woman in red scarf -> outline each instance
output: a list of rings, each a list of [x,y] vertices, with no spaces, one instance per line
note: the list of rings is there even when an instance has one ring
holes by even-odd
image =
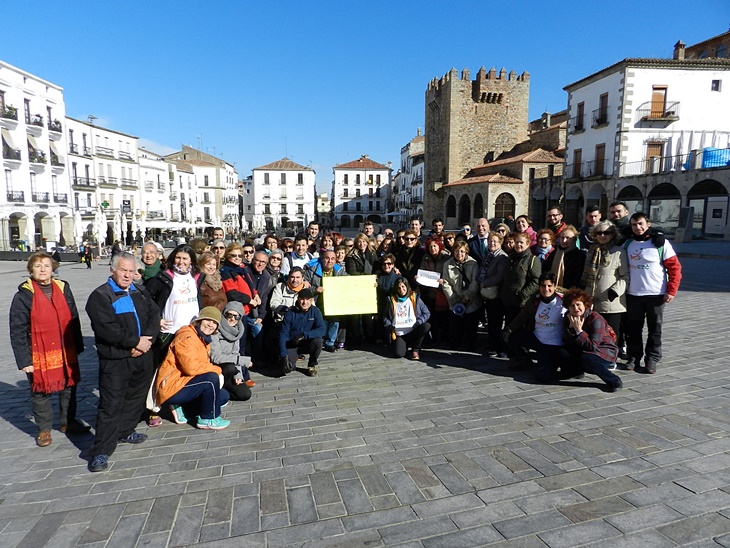
[[[53,422],[52,395],[58,392],[60,403],[60,430],[64,433],[82,433],[90,431],[90,426],[76,419],[76,390],[80,377],[78,354],[84,351],[83,342],[78,314],[74,298],[67,283],[53,278],[53,272],[59,266],[48,254],[40,252],[32,254],[26,266],[31,277],[19,287],[10,309],[10,338],[18,368],[27,374],[30,383],[32,407],[37,427],[36,444],[42,448],[52,443],[51,430]]]

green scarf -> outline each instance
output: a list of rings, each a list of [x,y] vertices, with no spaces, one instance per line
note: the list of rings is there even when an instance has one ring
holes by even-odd
[[[162,268],[161,262],[158,258],[153,265],[146,265],[143,274],[143,280],[145,281],[156,276]]]

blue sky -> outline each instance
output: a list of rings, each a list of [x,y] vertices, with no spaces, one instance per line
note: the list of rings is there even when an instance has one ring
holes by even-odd
[[[538,118],[544,110],[557,111],[567,106],[566,85],[626,57],[669,57],[678,38],[689,45],[727,31],[730,26],[729,0],[663,1],[648,0],[580,1],[365,1],[195,1],[59,2],[48,0],[34,3],[31,10],[26,0],[4,0],[0,37],[0,59],[64,87],[67,115],[81,119],[94,114],[97,124],[141,137],[149,149],[165,154],[189,143],[234,163],[241,179],[252,169],[285,156],[316,169],[319,191],[329,191],[333,166],[369,154],[373,160],[398,167],[400,150],[424,123],[424,95],[428,82],[454,68],[468,68],[473,76],[481,66],[531,73],[530,119]]]

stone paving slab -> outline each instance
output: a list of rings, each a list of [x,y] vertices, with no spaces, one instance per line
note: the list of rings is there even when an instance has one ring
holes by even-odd
[[[224,412],[233,424],[224,431],[208,432],[166,422],[154,429],[139,425],[151,438],[139,446],[118,448],[107,473],[89,474],[83,456],[92,436],[65,437],[54,429],[51,447],[35,448],[27,382],[14,365],[7,336],[7,314],[0,317],[0,335],[7,350],[0,358],[0,546],[166,547],[171,546],[451,547],[460,546],[653,546],[730,545],[730,354],[725,321],[730,304],[730,262],[686,258],[682,291],[665,313],[664,359],[656,376],[620,372],[626,389],[614,394],[601,391],[594,379],[549,386],[535,384],[528,374],[510,372],[502,360],[484,358],[479,354],[424,350],[421,362],[385,358],[378,348],[323,356],[319,377],[310,379],[297,372],[282,379],[254,367],[254,396],[248,403],[233,402]],[[79,389],[79,417],[95,423],[97,363],[87,316],[81,313],[87,351],[81,355],[82,379]],[[106,279],[107,267],[65,264],[60,273],[70,283],[81,311],[91,290]],[[0,263],[0,302],[7,308],[24,275],[22,263]]]

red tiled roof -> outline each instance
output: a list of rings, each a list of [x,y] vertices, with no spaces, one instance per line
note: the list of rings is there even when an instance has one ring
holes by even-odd
[[[281,159],[265,165],[254,168],[254,170],[259,170],[300,171],[312,171],[312,168],[301,165],[285,157]]]
[[[342,164],[334,165],[335,169],[389,169],[387,166],[376,162],[364,156],[361,156],[360,159]]]
[[[525,163],[560,163],[564,160],[558,157],[550,151],[546,151],[542,149],[536,149],[536,150],[510,157],[496,160],[492,162],[474,167],[472,170],[489,167],[505,165],[522,162]]]
[[[449,187],[472,184],[487,183],[521,184],[525,182],[520,179],[498,173],[494,174],[481,176],[469,177],[449,183],[445,186]]]

